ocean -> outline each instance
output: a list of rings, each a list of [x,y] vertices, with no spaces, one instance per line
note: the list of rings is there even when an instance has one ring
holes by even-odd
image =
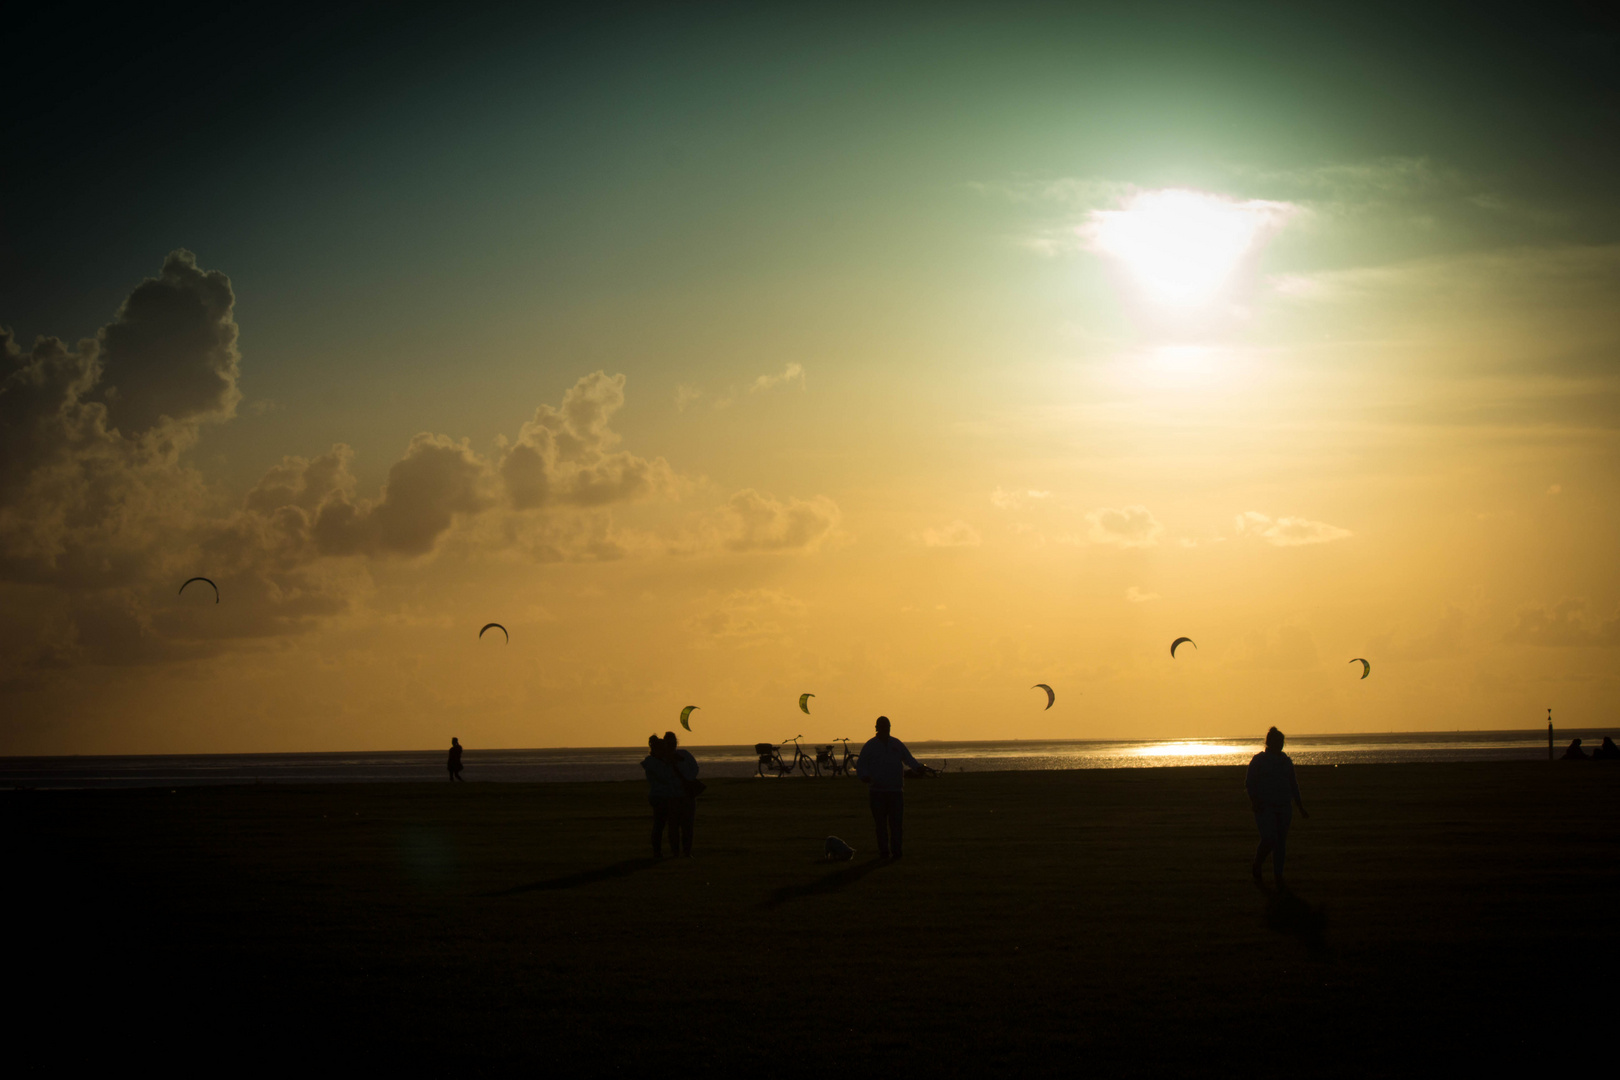
[[[444,781],[446,750],[196,755],[47,756],[0,758],[0,788],[106,788],[273,783],[324,783]],[[1243,765],[1262,747],[1253,737],[1155,741],[908,741],[913,755],[930,766],[955,772]],[[1289,736],[1285,750],[1300,765],[1546,759],[1548,739],[1545,730],[1316,735]],[[637,780],[645,747],[625,747],[465,750],[463,778],[471,782],[542,782]],[[753,776],[758,765],[753,746],[693,746],[688,747],[700,761],[703,778]],[[1569,730],[1557,733],[1558,754],[1577,736],[1590,752],[1608,732]],[[817,744],[804,742],[804,750],[813,756]]]

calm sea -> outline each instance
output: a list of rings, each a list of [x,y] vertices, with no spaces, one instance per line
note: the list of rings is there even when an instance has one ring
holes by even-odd
[[[439,781],[445,779],[445,750],[424,751],[210,755],[151,755],[0,758],[0,788],[88,788],[267,783]],[[949,772],[1154,767],[1193,765],[1242,765],[1260,748],[1257,738],[1162,741],[915,741],[907,744],[918,759]],[[1286,749],[1297,764],[1338,764],[1546,759],[1546,731],[1535,731],[1515,731],[1289,736]],[[470,746],[464,755],[465,780],[488,782],[641,780],[644,747],[479,750]],[[754,776],[757,758],[751,746],[691,746],[706,778]],[[1559,754],[1571,738],[1581,737],[1589,751],[1609,732],[1568,730],[1557,733]]]

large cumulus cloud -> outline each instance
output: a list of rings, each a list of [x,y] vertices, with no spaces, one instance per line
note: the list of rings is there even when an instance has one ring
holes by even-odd
[[[431,559],[457,535],[465,551],[514,552],[544,561],[613,559],[638,551],[678,550],[648,534],[620,531],[613,510],[631,502],[677,497],[684,484],[664,459],[631,453],[611,424],[625,400],[625,377],[599,371],[580,378],[556,405],[542,404],[515,434],[482,454],[466,440],[426,431],[413,437],[374,495],[359,492],[351,449],[341,443],[314,457],[285,456],[232,507],[186,459],[205,425],[231,420],[242,397],[233,287],[223,272],[201,268],[191,253],[179,250],[166,257],[157,276],[140,283],[100,333],[73,346],[46,336],[27,349],[0,327],[0,591],[7,615],[0,622],[0,683],[85,664],[159,663],[211,654],[250,639],[303,632],[349,610],[371,589],[370,561]],[[778,500],[746,490],[708,513],[703,542],[684,546],[686,552],[814,550],[837,526],[838,508],[827,498]],[[214,577],[231,602],[217,607],[176,601],[175,584],[196,572]]]

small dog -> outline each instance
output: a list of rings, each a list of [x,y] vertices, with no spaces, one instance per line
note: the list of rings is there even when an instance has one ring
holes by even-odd
[[[825,843],[825,859],[835,861],[849,861],[855,855],[855,849],[836,836],[827,836]]]

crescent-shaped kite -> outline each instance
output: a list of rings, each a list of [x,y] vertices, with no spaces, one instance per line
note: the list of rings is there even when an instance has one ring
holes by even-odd
[[[492,622],[483,626],[480,630],[478,636],[480,640],[485,632],[492,628],[500,629],[505,637],[508,644],[510,640],[510,635],[506,628],[498,623]]]
[[[690,731],[689,718],[691,713],[700,707],[693,705],[688,705],[682,709],[680,716],[680,722],[683,728]]]
[[[181,585],[177,595],[183,594],[185,588],[190,584],[194,582],[202,582],[206,583],[212,587],[216,596],[216,605],[220,600],[220,596],[217,584],[209,578],[200,576],[196,576],[189,579]]]
[[[815,696],[813,693],[802,693],[799,698],[799,707],[804,713],[809,714],[808,703],[808,699]]]
[[[1176,654],[1176,650],[1179,645],[1183,643],[1187,643],[1192,644],[1195,649],[1197,648],[1196,643],[1188,637],[1183,636],[1176,639],[1170,647],[1170,655],[1174,658]]]
[[[1370,664],[1365,658],[1356,658],[1349,661],[1350,664],[1359,663],[1363,665],[1363,673],[1360,679],[1366,679],[1370,673]]]
[[[1048,698],[1048,704],[1043,708],[1050,709],[1055,701],[1055,693],[1049,685],[1045,684],[1036,684],[1030,688],[1039,688],[1045,691]]]

